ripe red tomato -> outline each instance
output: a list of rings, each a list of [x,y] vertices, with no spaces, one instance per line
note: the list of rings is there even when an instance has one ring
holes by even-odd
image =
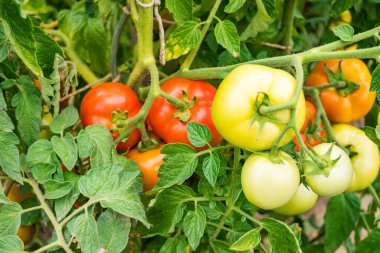
[[[212,121],[211,112],[212,103],[217,89],[205,81],[198,81],[181,78],[172,78],[164,83],[161,87],[162,90],[171,96],[181,99],[191,101],[195,98],[196,101],[193,107],[188,109],[190,113],[190,119],[187,121],[193,121],[204,124],[211,130],[212,136],[211,145],[215,145],[223,139],[216,129]],[[174,106],[161,97],[159,97],[154,101],[149,113],[148,120],[154,132],[167,143],[179,142],[191,145],[186,132],[186,122],[181,122],[179,118],[174,115],[179,112]],[[183,96],[183,92],[186,92],[187,99]]]
[[[141,105],[135,92],[129,87],[123,84],[115,82],[109,82],[98,86],[89,91],[83,98],[80,108],[80,115],[82,123],[84,127],[94,124],[101,124],[109,128],[113,125],[111,118],[113,112],[119,109],[121,113],[128,112],[128,119],[133,117],[141,110]],[[117,147],[117,151],[124,151],[132,147],[140,140],[141,134],[139,130],[135,129],[131,133],[126,142],[120,142]],[[119,135],[118,131],[111,134],[115,140]]]
[[[137,149],[130,150],[127,154],[127,158],[134,160],[138,165],[143,174],[143,186],[144,192],[152,189],[157,183],[159,179],[158,172],[159,168],[163,161],[165,155],[160,153],[163,146],[162,143],[160,146],[153,149],[141,152]]]

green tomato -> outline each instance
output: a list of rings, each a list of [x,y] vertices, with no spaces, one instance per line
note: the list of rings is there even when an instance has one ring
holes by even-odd
[[[280,207],[290,201],[296,193],[300,182],[300,175],[295,161],[290,156],[281,151],[278,157],[269,157],[269,153],[261,154],[252,154],[245,162],[242,169],[241,180],[243,191],[248,201],[260,208],[268,210]]]
[[[314,146],[313,149],[316,153],[322,156],[327,155],[331,148],[331,152],[328,157],[332,160],[338,159],[336,163],[328,166],[325,170],[325,174],[316,174],[316,168],[310,158],[306,158],[309,162],[303,163],[303,168],[305,175],[306,180],[309,185],[314,192],[321,196],[333,196],[338,195],[342,193],[347,190],[351,182],[353,175],[353,171],[350,159],[348,155],[339,147],[331,143],[321,143],[321,144]]]
[[[297,215],[305,212],[311,209],[315,204],[319,196],[310,189],[306,188],[304,184],[301,183],[299,186],[297,191],[295,195],[289,202],[282,206],[278,208],[274,209],[275,212],[280,214],[287,215]]]
[[[241,148],[254,151],[269,150],[282,133],[290,119],[291,114],[289,110],[283,110],[270,114],[266,114],[261,111],[269,106],[279,106],[289,102],[293,98],[296,87],[296,81],[294,77],[285,71],[264,66],[249,64],[245,64],[239,66],[229,73],[220,85],[215,96],[212,107],[212,118],[215,126],[220,134],[230,143]],[[303,93],[301,92],[296,108],[295,119],[298,128],[301,128],[305,119],[305,101]],[[284,145],[294,138],[294,132],[289,129],[281,139],[280,146]]]

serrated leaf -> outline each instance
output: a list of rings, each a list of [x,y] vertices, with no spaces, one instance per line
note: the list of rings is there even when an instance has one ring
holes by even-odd
[[[178,252],[185,252],[186,250],[187,245],[186,238],[182,235],[180,235],[173,238],[168,238],[163,245],[160,250],[159,253]]]
[[[223,47],[228,51],[235,57],[238,57],[240,53],[240,43],[239,36],[237,30],[235,26],[231,21],[227,20],[224,20],[220,22],[215,26],[214,34],[215,32],[216,41]]]
[[[24,248],[23,241],[18,237],[14,235],[10,235],[12,236],[4,236],[0,237],[0,252],[5,253],[22,253],[24,252]]]
[[[212,140],[212,135],[210,130],[206,125],[196,122],[188,122],[186,126],[187,135],[189,140],[194,146],[198,147],[202,147],[206,145]]]
[[[356,222],[360,216],[360,201],[358,197],[353,193],[344,193],[346,194],[341,194],[330,199],[329,204],[328,202],[326,213],[324,218],[325,228],[325,239],[324,243],[325,247],[325,252],[329,253],[334,251],[347,239],[351,232],[355,227]]]
[[[354,31],[353,27],[349,25],[340,25],[342,26],[337,26],[333,28],[333,31],[336,36],[341,40],[345,42],[348,42],[352,40],[353,39]]]
[[[181,184],[193,174],[196,168],[198,162],[198,158],[196,154],[190,153],[179,153],[175,154],[166,155],[163,159],[164,163],[160,166],[158,174],[160,179],[157,184],[149,193],[155,193],[160,190],[167,188],[176,184]]]
[[[4,31],[1,27],[0,29],[0,63],[5,59],[7,58],[9,52],[8,47],[8,42],[4,33]]]
[[[187,21],[178,25],[173,33],[169,36],[167,40],[165,49],[167,60],[171,60],[176,59],[183,55],[187,54],[192,49],[197,46],[201,39],[201,32],[198,28],[198,22],[194,21]]]
[[[380,251],[379,244],[380,246],[380,228],[376,228],[372,230],[371,230],[366,238],[358,243],[355,253],[379,253]]]
[[[219,240],[212,240],[211,242],[211,246],[213,250],[213,252],[218,253],[232,253],[231,249],[230,251],[229,248],[229,244],[228,246],[227,242]]]
[[[30,165],[29,165],[28,169],[32,174],[35,179],[40,183],[52,178],[52,175],[56,172],[58,168],[56,164],[46,163],[34,163]]]
[[[46,180],[43,184],[43,185],[45,189],[45,195],[44,195],[46,199],[57,199],[62,197],[69,193],[72,190],[73,186],[71,182],[59,182],[55,180],[49,179],[51,180]]]
[[[333,0],[330,9],[330,15],[338,15],[346,10],[347,10],[354,6],[359,0],[347,0],[343,1],[339,0]]]
[[[363,129],[363,130],[368,138],[377,145],[380,146],[380,141],[379,137],[377,133],[378,132],[377,130],[378,128],[375,129],[375,128],[369,126],[365,126]]]
[[[10,235],[16,235],[21,223],[21,216],[22,208],[18,203],[12,202],[10,204],[4,205],[1,207],[0,212],[0,238]]]
[[[170,143],[164,145],[161,151],[162,154],[167,154],[184,153],[194,153],[196,152],[194,148],[186,144],[182,143]]]
[[[192,7],[193,1],[191,0],[166,0],[165,5],[166,3],[166,6],[173,15],[174,20],[178,23],[180,23],[194,19],[193,18],[193,5]]]
[[[6,132],[0,129],[0,166],[5,173],[14,180],[19,183],[23,183],[22,178],[20,171],[19,149],[17,147],[19,141],[17,137],[14,133],[10,132]]]
[[[16,85],[20,91],[12,98],[12,106],[16,108],[15,114],[17,121],[17,128],[20,134],[21,139],[29,146],[30,145],[39,138],[39,127],[41,119],[42,107],[42,101],[41,96],[39,91],[32,80],[27,76],[21,76],[16,80]]]
[[[20,16],[20,6],[13,0],[0,0],[0,20],[4,29],[4,31],[9,41],[12,45],[15,51],[20,58],[24,63],[32,72],[38,76],[43,75],[42,70],[39,65],[37,59],[36,52],[37,52],[35,39],[33,35],[33,27],[31,19],[28,17],[24,18]]]
[[[105,249],[109,253],[117,253],[121,252],[126,246],[128,242],[129,237],[129,233],[131,226],[131,222],[124,217],[108,209],[100,215],[97,222],[98,227],[98,231],[100,242],[101,247]]]
[[[196,250],[203,235],[206,227],[206,216],[204,211],[201,206],[198,206],[195,211],[189,211],[186,215],[183,222],[184,232],[192,249]]]
[[[92,213],[85,213],[80,215],[75,219],[75,223],[72,227],[76,239],[80,245],[81,247],[81,251],[84,253],[91,253],[98,252],[98,249],[100,249],[100,242],[99,238],[97,225]]]
[[[268,231],[268,240],[271,246],[271,252],[276,253],[302,253],[299,242],[294,234],[290,228],[284,222],[271,218],[264,218],[262,221],[262,225],[265,230]]]
[[[245,4],[246,0],[229,0],[229,3],[225,6],[224,11],[227,13],[233,13],[240,9],[244,4]]]
[[[107,17],[110,12],[112,7],[114,4],[112,0],[95,0],[94,2],[98,4],[99,10],[103,17]]]
[[[218,57],[218,66],[225,66],[232,65],[240,63],[242,63],[253,60],[254,59],[251,54],[249,50],[245,44],[243,44],[242,43],[240,52],[239,57],[236,58],[231,55],[227,50],[223,51]]]
[[[378,102],[380,103],[380,64],[378,64],[375,69],[372,73],[372,77],[371,82],[370,91],[375,91],[376,93],[376,97]]]
[[[213,153],[210,154],[210,156],[206,157],[203,162],[203,171],[206,178],[210,184],[210,185],[214,187],[216,183],[218,174],[219,174],[220,168],[220,160],[218,154],[213,152]]]
[[[52,145],[55,152],[61,160],[65,167],[69,170],[73,169],[76,163],[78,154],[77,147],[74,138],[71,134],[72,133],[67,133],[63,139],[56,136],[53,136],[51,140]]]
[[[242,251],[254,249],[260,242],[261,240],[261,236],[260,231],[261,233],[261,227],[257,227],[259,228],[255,228],[249,231],[243,235],[236,241],[230,246],[230,249],[236,251]]]
[[[73,186],[69,193],[62,197],[55,200],[54,208],[58,221],[60,221],[68,214],[75,202],[78,198],[80,194],[78,187],[78,184],[79,176],[72,172],[66,171],[64,174],[65,180],[70,181],[73,185]]]
[[[51,123],[50,128],[52,132],[58,134],[62,134],[65,129],[72,126],[78,121],[79,117],[78,111],[73,105],[67,107],[56,117],[55,117]]]

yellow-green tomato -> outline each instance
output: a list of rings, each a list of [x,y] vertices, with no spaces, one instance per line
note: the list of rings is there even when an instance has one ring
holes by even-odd
[[[378,146],[369,139],[363,131],[353,126],[345,124],[340,124],[332,126],[333,133],[336,139],[341,145],[346,147],[351,153],[351,161],[353,169],[353,177],[347,191],[351,192],[363,190],[373,183],[377,176],[379,172],[380,164],[380,156]]]
[[[306,188],[304,184],[301,183],[299,186],[297,191],[295,195],[289,202],[282,206],[278,208],[274,209],[274,211],[280,214],[287,215],[297,215],[305,212],[311,209],[315,204],[319,196],[310,189]]]
[[[245,162],[242,169],[241,180],[243,191],[248,201],[260,208],[268,210],[280,207],[290,201],[296,193],[300,182],[300,176],[299,171],[295,162],[290,156],[283,152],[280,152],[279,157],[269,157],[269,154],[252,154]]]
[[[275,106],[282,105],[290,101],[294,95],[296,87],[296,81],[294,77],[285,71],[264,66],[249,64],[245,64],[238,67],[229,73],[220,85],[215,96],[212,107],[212,118],[215,126],[221,135],[230,143],[241,148],[254,151],[269,150],[283,131],[290,119],[290,110],[281,110],[270,114],[266,113],[263,109],[273,105]],[[302,91],[296,106],[296,123],[300,129],[305,119],[305,99]],[[280,146],[284,145],[293,139],[294,133],[290,129],[283,137],[281,141]]]
[[[328,166],[324,169],[329,172],[326,174],[316,174],[315,167],[311,162],[307,163],[303,163],[303,167],[305,175],[306,180],[309,185],[314,192],[321,196],[333,196],[338,195],[342,193],[347,190],[350,184],[352,179],[353,173],[351,162],[349,156],[341,148],[334,144],[330,143],[322,143],[313,147],[313,149],[317,154],[322,155],[327,155],[331,147],[332,147],[330,155],[329,154],[330,161],[338,159],[335,164]],[[305,159],[310,160],[310,157]]]

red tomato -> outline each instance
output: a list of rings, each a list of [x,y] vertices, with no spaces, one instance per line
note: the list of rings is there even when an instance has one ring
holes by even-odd
[[[141,110],[141,104],[139,101],[137,96],[133,90],[124,84],[113,82],[109,82],[98,86],[89,91],[83,98],[80,109],[80,115],[82,123],[84,127],[94,124],[101,124],[109,128],[113,125],[111,118],[113,111],[119,110],[122,112],[128,112],[128,119],[133,117]],[[141,134],[139,130],[135,129],[131,133],[126,142],[120,142],[117,147],[117,151],[124,151],[134,146],[140,139]],[[112,135],[115,140],[119,136],[119,132],[114,132]]]
[[[157,183],[159,179],[158,174],[158,170],[163,161],[165,155],[160,153],[163,146],[163,143],[159,147],[149,150],[141,152],[137,149],[130,150],[127,154],[127,158],[134,160],[138,165],[143,174],[143,186],[144,192],[152,189]]]
[[[173,97],[186,100],[181,93],[185,92],[189,101],[196,98],[196,102],[194,106],[189,109],[190,114],[190,118],[187,122],[192,121],[204,124],[211,130],[212,136],[211,145],[215,145],[223,139],[217,131],[212,121],[211,112],[212,103],[217,89],[207,82],[191,80],[182,78],[172,78],[164,83],[161,87],[162,90]],[[186,132],[186,122],[182,122],[174,115],[177,111],[175,107],[160,96],[154,101],[149,113],[148,118],[150,124],[155,133],[167,143],[179,142],[191,145]]]
[[[40,92],[41,90],[41,82],[40,84],[39,80],[34,80],[36,86],[39,90]]]

